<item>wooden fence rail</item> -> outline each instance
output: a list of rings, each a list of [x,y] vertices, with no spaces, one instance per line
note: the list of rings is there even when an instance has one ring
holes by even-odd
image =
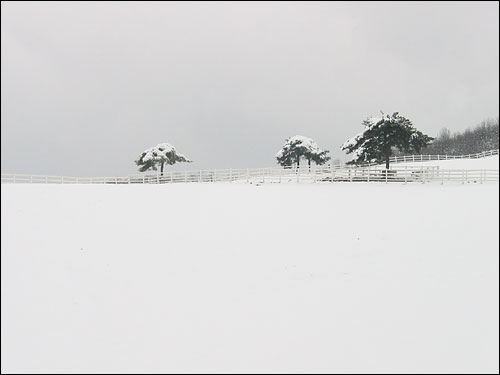
[[[476,159],[496,155],[500,154],[498,149],[474,154],[462,155],[413,155],[395,156],[390,158],[390,163],[413,162],[438,161],[443,160],[468,159]]]
[[[393,164],[389,170],[383,169],[381,164],[368,164],[361,166],[353,166],[335,165],[304,167],[282,167],[239,169],[221,169],[167,172],[163,174],[151,174],[105,177],[78,177],[43,175],[15,174],[1,174],[1,183],[91,184],[154,184],[198,182],[238,182],[253,183],[314,182],[424,182],[438,181],[443,182],[499,182],[498,169],[468,169],[441,170],[436,166],[423,165],[419,166],[412,166],[402,165],[397,163],[424,161],[462,159],[475,159],[499,154],[499,149],[479,153],[459,156],[441,155],[421,155],[395,156],[389,160]]]
[[[215,182],[238,183],[285,183],[289,182],[306,183],[337,182],[401,182],[405,183],[414,182],[420,182],[425,183],[434,181],[441,182],[467,182],[482,183],[499,181],[499,169],[441,169],[436,166],[407,166],[397,165],[388,170],[371,167],[372,166],[352,168],[343,167],[281,168],[235,169],[168,172],[162,175],[156,174],[133,175],[124,177],[77,177],[12,174],[1,174],[1,183],[33,183],[56,184],[157,184],[196,182],[200,183]]]

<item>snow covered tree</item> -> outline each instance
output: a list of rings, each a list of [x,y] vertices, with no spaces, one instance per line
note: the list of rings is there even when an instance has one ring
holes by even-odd
[[[353,164],[367,162],[384,162],[387,170],[389,167],[389,160],[392,155],[394,148],[404,152],[419,152],[424,147],[428,145],[432,142],[433,138],[426,135],[414,128],[411,121],[395,112],[393,115],[384,115],[382,112],[382,117],[378,118],[368,118],[362,122],[365,127],[363,132],[346,141],[340,149],[350,153],[354,153],[355,159],[348,163]]]
[[[498,149],[499,147],[499,118],[483,120],[480,124],[473,128],[469,128],[462,132],[458,132],[451,134],[450,130],[443,128],[431,145],[423,149],[421,153],[435,155],[439,154],[444,155],[460,155],[471,154]]]
[[[150,148],[146,150],[140,155],[139,159],[135,162],[139,167],[139,171],[144,172],[150,169],[157,170],[157,166],[159,165],[161,169],[161,174],[163,175],[164,164],[172,165],[178,162],[193,162],[186,157],[175,150],[174,146],[168,143],[161,143],[156,146]]]
[[[328,161],[330,157],[326,155],[329,151],[327,150],[321,150],[316,143],[310,138],[297,135],[287,139],[285,144],[280,151],[277,152],[275,156],[279,165],[284,166],[290,166],[295,163],[299,168],[301,157],[305,158],[308,162],[309,168],[313,160],[317,165],[321,165]]]
[[[311,164],[311,159],[317,165],[321,165],[325,164],[329,159],[330,161],[330,157],[326,155],[329,151],[327,150],[323,150],[323,151],[318,149],[317,151],[309,152],[304,156],[308,161],[309,168]]]

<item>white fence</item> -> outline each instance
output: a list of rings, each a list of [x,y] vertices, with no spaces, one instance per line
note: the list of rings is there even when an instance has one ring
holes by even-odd
[[[485,169],[465,170],[443,170],[436,166],[401,166],[397,165],[388,170],[372,167],[327,167],[317,166],[309,168],[276,168],[206,170],[174,172],[169,172],[162,174],[147,174],[122,177],[76,177],[14,174],[1,174],[1,183],[30,183],[61,184],[156,184],[196,182],[257,183],[285,183],[289,182],[306,183],[345,182],[400,182],[404,183],[415,182],[423,183],[437,181],[442,183],[451,181],[465,183],[483,183],[499,181],[499,170]]]
[[[158,184],[188,182],[236,182],[244,183],[323,182],[421,182],[441,181],[439,182],[451,181],[465,183],[499,182],[499,169],[451,170],[441,170],[436,166],[407,166],[393,165],[389,170],[381,169],[381,164],[371,164],[363,166],[317,166],[296,168],[280,167],[244,169],[222,169],[174,172],[167,172],[163,174],[152,174],[132,175],[124,177],[77,177],[21,174],[1,174],[1,183],[92,184]],[[462,159],[475,159],[499,154],[499,150],[492,150],[481,153],[457,156],[443,155],[421,155],[399,156],[390,158],[391,163]]]
[[[492,150],[474,154],[462,155],[457,156],[451,155],[415,155],[395,156],[390,158],[390,163],[411,162],[432,161],[462,159],[476,159],[500,154],[498,149],[496,150]]]

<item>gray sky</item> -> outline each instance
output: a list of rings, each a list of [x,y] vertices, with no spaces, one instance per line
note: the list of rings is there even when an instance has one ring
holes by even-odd
[[[274,156],[287,137],[298,134],[313,138],[335,158],[350,159],[338,149],[344,141],[362,130],[362,120],[370,116],[397,111],[410,119],[419,130],[433,136],[443,127],[459,131],[499,114],[499,2],[393,3],[299,3],[194,3],[125,2],[58,3],[1,2],[1,168],[3,173],[25,173],[94,176],[124,175],[138,172],[134,162],[145,148],[167,141],[196,162],[175,168],[238,168],[274,166]]]

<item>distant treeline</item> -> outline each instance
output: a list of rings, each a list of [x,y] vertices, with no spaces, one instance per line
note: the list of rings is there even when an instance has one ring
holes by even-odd
[[[474,128],[470,128],[462,132],[451,133],[449,129],[443,128],[438,135],[430,145],[422,149],[420,153],[426,155],[426,154],[433,155],[464,155],[478,153],[495,149],[499,149],[499,118],[484,120]]]

